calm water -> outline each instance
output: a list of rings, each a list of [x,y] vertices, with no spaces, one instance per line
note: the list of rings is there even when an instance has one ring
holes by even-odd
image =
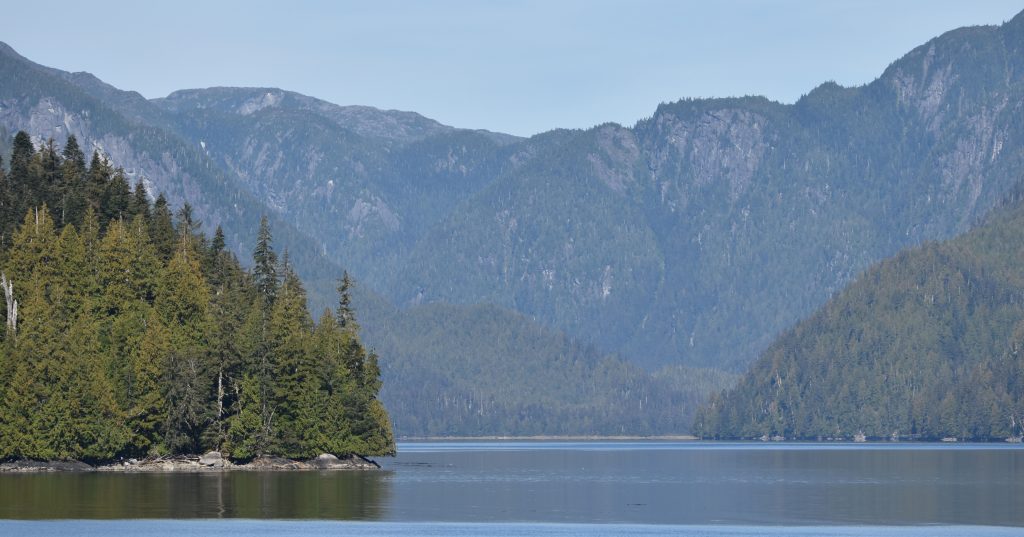
[[[1024,450],[1020,445],[824,444],[724,444],[655,442],[400,443],[398,458],[381,460],[385,471],[364,473],[248,473],[156,475],[70,474],[0,475],[0,519],[108,519],[99,521],[0,522],[0,534],[98,535],[117,532],[156,535],[301,534],[305,533],[446,535],[450,534],[557,535],[608,534],[654,535],[682,533],[697,535],[845,535],[1020,534],[1024,525]],[[277,519],[273,521],[108,521],[113,519],[170,519]],[[279,519],[319,519],[359,522],[284,522]]]

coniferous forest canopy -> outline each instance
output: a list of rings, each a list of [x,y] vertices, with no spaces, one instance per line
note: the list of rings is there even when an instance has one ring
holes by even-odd
[[[1024,283],[1020,266],[1024,249],[1024,205],[1019,191],[974,230],[944,243],[927,243],[874,266],[812,316],[780,336],[734,388],[714,397],[695,417],[695,433],[708,438],[751,438],[780,436],[791,439],[851,438],[859,434],[868,438],[937,440],[949,437],[965,440],[984,441],[1020,438],[1024,430]]]
[[[362,346],[350,300],[352,282],[346,274],[340,279],[338,308],[323,312],[315,323],[307,309],[305,290],[285,254],[274,252],[270,227],[263,219],[253,251],[253,270],[245,270],[227,249],[220,227],[207,239],[187,204],[174,211],[161,194],[152,204],[142,181],[131,187],[124,173],[95,152],[88,163],[74,136],[60,149],[51,141],[37,151],[26,132],[15,135],[8,168],[0,165],[0,257],[6,301],[1,305],[7,324],[0,338],[0,458],[108,460],[121,456],[146,456],[219,450],[241,461],[266,454],[305,459],[320,453],[378,455],[394,453],[390,420],[377,395],[381,387],[377,357]]]

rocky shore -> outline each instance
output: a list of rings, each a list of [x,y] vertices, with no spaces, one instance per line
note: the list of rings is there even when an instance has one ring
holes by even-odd
[[[315,458],[307,460],[295,460],[271,456],[262,456],[243,464],[235,464],[218,452],[210,452],[200,456],[180,456],[139,459],[130,459],[102,464],[94,466],[78,461],[45,461],[19,460],[0,463],[0,472],[18,472],[22,473],[43,472],[134,472],[171,473],[241,471],[298,471],[321,470],[373,470],[381,468],[376,462],[358,455],[350,455],[340,458],[330,454],[322,454]]]

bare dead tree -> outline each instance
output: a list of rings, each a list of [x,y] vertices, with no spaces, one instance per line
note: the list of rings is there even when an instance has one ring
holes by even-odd
[[[6,325],[8,332],[13,338],[16,334],[18,315],[18,302],[14,299],[13,290],[13,281],[8,280],[5,274],[0,273],[0,286],[3,290],[6,304]]]

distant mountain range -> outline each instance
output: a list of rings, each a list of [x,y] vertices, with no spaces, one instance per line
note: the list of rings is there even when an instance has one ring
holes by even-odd
[[[875,82],[851,89],[824,83],[791,106],[756,97],[682,101],[662,105],[632,128],[607,123],[588,130],[557,130],[527,138],[448,127],[414,113],[341,106],[273,88],[217,88],[180,91],[154,101],[112,87],[85,73],[68,73],[36,65],[0,45],[0,131],[26,130],[39,140],[76,135],[177,203],[189,201],[206,225],[224,224],[230,245],[246,257],[260,213],[273,215],[277,235],[310,285],[313,304],[329,305],[334,279],[344,265],[363,285],[360,300],[369,343],[394,351],[391,372],[385,355],[385,402],[391,373],[395,393],[411,393],[416,371],[439,374],[462,348],[482,344],[470,363],[519,335],[541,330],[591,349],[590,372],[609,352],[651,371],[683,371],[676,366],[739,370],[752,362],[782,330],[811,313],[868,266],[907,247],[965,232],[1013,189],[1024,169],[1021,111],[1024,106],[1024,14],[1001,26],[962,28],[933,39],[890,65]],[[480,340],[457,338],[417,357],[406,343],[476,310],[482,303],[498,307],[493,315],[517,327],[499,335],[480,329]],[[498,419],[438,425],[418,432],[501,434],[508,422]],[[691,393],[706,393],[717,380],[686,368]],[[664,421],[650,430],[677,432],[678,421]],[[422,422],[418,404],[409,404],[410,420]]]

